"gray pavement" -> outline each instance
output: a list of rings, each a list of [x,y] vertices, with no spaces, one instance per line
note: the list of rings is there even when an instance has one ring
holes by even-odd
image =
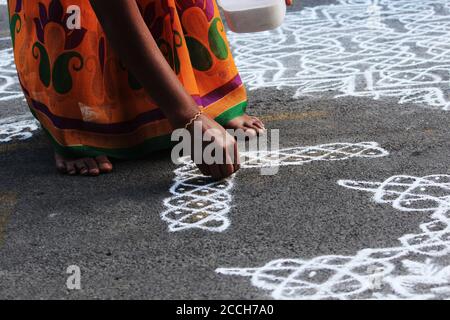
[[[338,143],[376,142],[390,155],[378,158],[355,158],[339,161],[318,161],[297,166],[284,166],[275,176],[261,176],[258,169],[243,169],[235,177],[229,216],[230,226],[221,233],[195,229],[169,232],[167,223],[160,217],[173,182],[175,165],[170,161],[170,154],[163,152],[144,160],[129,162],[115,161],[115,173],[95,178],[67,177],[56,173],[52,159],[52,150],[41,130],[33,131],[32,137],[24,140],[14,139],[0,144],[0,298],[13,299],[93,299],[223,299],[320,298],[449,298],[450,261],[446,212],[450,209],[448,184],[427,183],[424,189],[408,188],[410,181],[405,178],[392,187],[384,187],[385,196],[377,200],[369,189],[379,187],[373,183],[363,192],[338,185],[339,180],[382,182],[394,176],[422,177],[435,174],[444,182],[449,179],[450,139],[450,113],[437,105],[427,105],[427,99],[399,104],[399,95],[385,93],[374,99],[372,95],[362,96],[356,93],[337,98],[338,92],[327,87],[320,92],[299,93],[299,85],[287,85],[280,90],[269,85],[249,91],[251,113],[260,116],[270,129],[280,129],[282,148]],[[0,102],[0,119],[28,113],[20,98]],[[68,290],[66,268],[76,264],[82,271],[81,290]],[[438,241],[434,233],[421,231],[420,226],[436,220],[443,225]],[[337,3],[332,1],[305,1],[294,9]],[[283,259],[258,276],[255,269],[234,269],[239,268],[259,268],[277,259]],[[401,245],[400,237],[419,234],[424,238]],[[387,259],[368,257],[367,250],[373,255],[387,253]],[[435,86],[444,93],[448,84],[443,81]],[[447,11],[436,9],[442,19],[448,19]],[[382,277],[371,266],[385,268]],[[330,262],[340,255],[344,262]],[[400,194],[410,198],[397,201]]]

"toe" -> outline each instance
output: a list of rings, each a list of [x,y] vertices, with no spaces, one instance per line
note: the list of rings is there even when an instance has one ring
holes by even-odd
[[[84,160],[88,168],[88,171],[89,175],[93,176],[97,176],[100,174],[100,170],[96,161],[92,158],[88,158]]]
[[[66,172],[70,175],[75,175],[77,172],[75,165],[75,162],[73,161],[67,161],[66,164]]]
[[[57,170],[61,173],[66,173],[66,166],[65,159],[60,155],[55,153],[55,161]]]
[[[59,154],[55,153],[55,161],[57,169],[62,173],[66,173],[70,175],[75,175],[80,174],[86,176],[88,175],[93,176],[98,176],[101,172],[108,171],[112,170],[112,165],[106,157],[97,159],[91,158],[69,159],[65,158]],[[100,167],[99,163],[102,163],[103,171]]]
[[[85,159],[79,159],[75,161],[75,166],[79,174],[83,175],[87,175],[89,172],[87,165],[84,160]]]
[[[111,163],[107,157],[105,156],[99,156],[95,158],[95,159],[99,167],[101,173],[108,173],[112,171],[113,169],[113,167]]]

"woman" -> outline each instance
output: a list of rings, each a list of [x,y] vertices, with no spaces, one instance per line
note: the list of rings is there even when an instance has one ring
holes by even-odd
[[[30,109],[54,144],[56,165],[59,171],[72,175],[78,174],[95,176],[112,170],[111,158],[135,158],[170,146],[170,134],[176,128],[192,129],[193,120],[200,122],[203,132],[214,127],[214,143],[219,144],[227,159],[238,159],[236,145],[224,128],[242,129],[255,134],[264,131],[264,125],[259,119],[246,115],[246,93],[231,55],[223,26],[215,0],[40,0],[36,1],[8,0],[12,41],[19,78]],[[230,163],[200,164],[199,168],[204,174],[219,179],[229,176],[239,169],[238,160]],[[73,29],[68,22],[78,18],[80,24]],[[81,9],[79,17],[70,15],[73,8]]]

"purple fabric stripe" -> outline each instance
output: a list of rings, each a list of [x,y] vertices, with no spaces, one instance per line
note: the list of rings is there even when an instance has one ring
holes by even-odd
[[[220,87],[214,90],[201,98],[203,107],[206,107],[221,99],[231,92],[237,88],[242,85],[242,81],[239,75],[235,75],[237,76],[235,77],[227,83]]]
[[[203,106],[202,98],[198,95],[192,95],[192,97],[198,106]]]
[[[33,108],[45,114],[52,122],[55,127],[63,130],[65,129],[80,130],[104,134],[125,134],[130,133],[136,130],[140,127],[151,122],[165,119],[166,118],[160,109],[156,109],[139,115],[134,119],[129,121],[109,124],[103,124],[88,122],[78,119],[73,119],[54,115],[48,108],[47,106],[37,101],[33,100],[32,101]],[[214,90],[203,97],[197,96],[192,96],[196,103],[200,106],[206,107],[221,99],[238,87],[243,84],[239,75],[238,74],[237,76],[224,85]]]
[[[82,120],[62,117],[52,114],[48,108],[43,104],[34,100],[32,100],[33,107],[37,110],[45,114],[53,122],[54,126],[60,129],[68,129],[81,130],[104,134],[124,134],[133,132],[143,125],[147,124],[154,121],[165,119],[165,117],[159,108],[139,115],[134,119],[129,121],[109,124],[102,124],[90,122],[86,122]]]

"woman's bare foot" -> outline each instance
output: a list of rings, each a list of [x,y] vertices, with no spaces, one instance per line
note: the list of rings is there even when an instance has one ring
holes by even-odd
[[[247,115],[247,114],[242,115],[242,116],[235,118],[227,123],[224,127],[224,128],[229,129],[236,129],[234,130],[241,129],[243,130],[247,133],[252,136],[256,136],[265,132],[265,127],[262,121],[256,117]]]
[[[66,158],[56,153],[55,154],[56,166],[59,172],[71,175],[96,176],[102,173],[108,173],[112,171],[113,167],[109,159],[105,156],[100,156],[93,158],[77,158],[79,159]]]

